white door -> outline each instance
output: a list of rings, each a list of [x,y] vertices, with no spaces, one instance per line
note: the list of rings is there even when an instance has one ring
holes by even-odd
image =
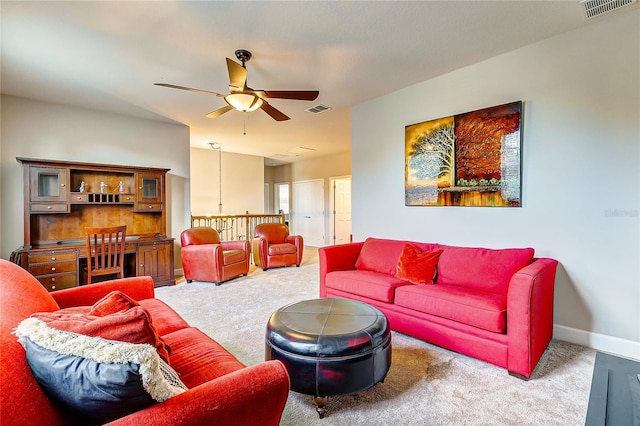
[[[337,178],[331,179],[331,215],[331,231],[330,244],[343,244],[351,242],[351,177]]]
[[[325,245],[324,234],[324,180],[319,180],[294,182],[293,187],[293,230],[295,234],[303,236],[305,246],[321,247]]]

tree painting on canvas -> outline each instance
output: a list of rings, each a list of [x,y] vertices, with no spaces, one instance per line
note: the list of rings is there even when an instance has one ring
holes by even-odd
[[[405,205],[410,206],[498,206],[521,207],[521,149],[522,101],[511,103],[405,126]]]

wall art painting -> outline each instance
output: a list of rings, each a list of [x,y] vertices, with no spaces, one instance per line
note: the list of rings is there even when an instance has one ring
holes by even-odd
[[[511,103],[405,126],[405,206],[476,206],[521,207],[521,175],[522,161],[521,156],[522,100]]]

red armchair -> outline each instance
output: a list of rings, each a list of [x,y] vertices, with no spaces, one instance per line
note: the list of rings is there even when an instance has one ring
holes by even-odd
[[[225,241],[221,242],[217,231],[208,227],[199,227],[185,230],[181,234],[181,256],[184,275],[187,282],[191,284],[192,280],[213,282],[217,285],[223,282],[239,276],[248,274],[250,257],[250,245],[248,241]]]
[[[295,265],[299,267],[302,259],[303,249],[303,237],[298,235],[293,236],[289,234],[289,230],[286,224],[278,223],[264,223],[256,226],[254,230],[253,249],[253,257],[255,265],[261,267],[265,271],[269,268]]]

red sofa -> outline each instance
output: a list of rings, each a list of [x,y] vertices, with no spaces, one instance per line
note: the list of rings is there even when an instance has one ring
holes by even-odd
[[[0,381],[2,388],[0,395],[0,422],[3,426],[20,425],[74,425],[78,420],[69,410],[48,398],[35,379],[25,357],[25,350],[12,332],[22,320],[37,312],[53,312],[63,308],[78,306],[90,306],[114,290],[120,290],[145,308],[150,315],[157,332],[171,348],[170,363],[188,390],[165,401],[112,421],[112,425],[214,425],[278,425],[288,396],[289,388],[289,377],[283,365],[277,361],[269,361],[246,367],[219,344],[196,328],[191,327],[170,307],[154,297],[153,280],[149,277],[126,278],[48,293],[34,277],[17,265],[0,259]]]
[[[319,248],[320,297],[341,297],[363,301],[380,309],[388,318],[392,329],[448,349],[468,355],[507,369],[511,375],[524,379],[529,379],[552,337],[554,293],[554,285],[557,260],[533,257],[534,250],[530,248],[493,250],[494,249],[456,247],[437,244],[370,238],[362,242]],[[407,243],[425,252],[443,250],[438,259],[435,285],[416,285],[395,277],[399,259]]]

